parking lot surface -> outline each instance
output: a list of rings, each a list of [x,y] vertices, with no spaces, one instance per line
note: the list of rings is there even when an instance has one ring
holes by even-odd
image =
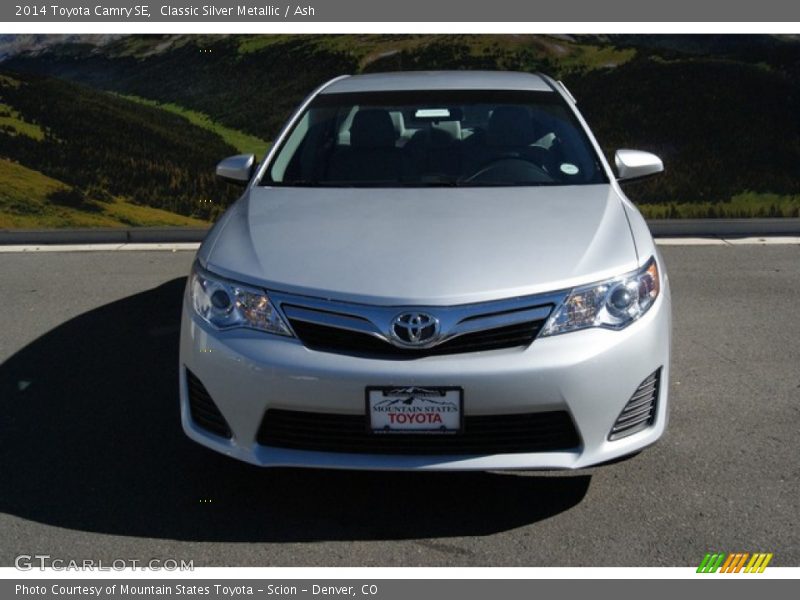
[[[180,429],[177,399],[177,347],[181,294],[194,253],[161,251],[24,253],[0,254],[0,521],[0,566],[13,566],[15,555],[40,553],[65,559],[190,560],[199,566],[697,566],[706,551],[774,552],[773,566],[800,566],[800,246],[711,246],[667,246],[663,249],[673,288],[674,328],[670,426],[661,442],[628,461],[578,472],[518,473],[379,473],[257,469],[212,453],[187,440]]]

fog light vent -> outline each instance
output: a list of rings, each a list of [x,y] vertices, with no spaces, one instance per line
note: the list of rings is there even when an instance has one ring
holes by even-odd
[[[230,428],[225,419],[213,401],[206,389],[197,377],[187,369],[186,371],[189,406],[192,419],[198,426],[212,433],[225,438],[230,439],[232,435]]]
[[[608,439],[612,441],[628,436],[647,428],[653,423],[655,419],[661,369],[660,368],[642,382],[626,405],[616,421],[609,434]]]

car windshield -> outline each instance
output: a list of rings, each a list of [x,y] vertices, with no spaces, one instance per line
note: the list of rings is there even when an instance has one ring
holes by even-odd
[[[260,183],[265,186],[332,187],[520,186],[579,185],[606,183],[607,179],[595,151],[574,115],[557,93],[549,92],[470,91],[385,92],[322,94],[315,98],[284,140]]]

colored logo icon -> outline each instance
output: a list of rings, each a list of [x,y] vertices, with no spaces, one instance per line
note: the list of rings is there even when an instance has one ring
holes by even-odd
[[[699,573],[737,573],[741,572],[746,573],[763,573],[773,556],[772,553],[751,553],[706,553],[696,572]]]

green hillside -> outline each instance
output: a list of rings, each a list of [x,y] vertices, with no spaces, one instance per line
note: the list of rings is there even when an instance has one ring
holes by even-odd
[[[219,123],[269,141],[301,99],[317,86],[335,76],[347,73],[407,69],[446,68],[474,68],[546,71],[557,75],[611,68],[626,64],[638,54],[634,48],[619,49],[607,43],[580,42],[565,38],[531,35],[252,35],[186,36],[139,35],[124,37],[101,48],[78,44],[54,46],[49,52],[15,57],[5,63],[13,69],[57,76],[98,88],[178,106],[203,113]]]
[[[15,87],[1,82],[0,154],[82,189],[90,187],[146,205],[212,219],[236,193],[212,181],[215,160],[236,151],[265,147],[294,108],[313,88],[334,76],[347,73],[424,69],[503,69],[546,72],[565,81],[609,157],[617,147],[648,149],[662,155],[667,169],[663,176],[625,188],[650,216],[793,216],[800,196],[800,40],[795,36],[669,35],[563,36],[529,35],[128,35],[101,46],[88,43],[54,45],[44,51],[12,56],[1,67],[24,74],[26,85]],[[81,146],[79,169],[63,156],[64,143]],[[63,85],[68,97],[95,99],[91,102],[60,101]],[[88,149],[88,138],[99,145],[97,153]],[[136,98],[112,97],[102,91]],[[55,157],[43,149],[61,150]],[[94,126],[82,131],[87,118]],[[124,177],[108,177],[122,169]]]
[[[271,143],[255,136],[225,126],[212,120],[209,116],[200,112],[184,108],[173,103],[166,104],[136,96],[129,95],[124,98],[161,109],[183,117],[193,124],[213,132],[225,142],[236,149],[240,153],[251,153],[260,158],[264,156]]]
[[[6,120],[0,128],[0,158],[9,159],[53,181],[61,182],[71,190],[51,203],[83,211],[86,224],[109,224],[109,219],[124,223],[193,223],[215,218],[235,197],[236,191],[216,180],[212,171],[219,158],[238,152],[213,130],[193,124],[183,116],[54,78],[5,72],[0,79],[0,102],[5,109]],[[170,213],[194,219],[166,219]],[[134,207],[158,209],[162,212],[134,210]],[[131,206],[114,206],[125,201]]]
[[[609,157],[615,148],[630,147],[656,152],[664,161],[667,171],[663,176],[629,186],[632,197],[644,202],[720,203],[746,191],[781,194],[800,194],[800,134],[800,86],[797,79],[784,71],[722,59],[700,58],[683,61],[666,61],[653,57],[642,57],[620,69],[567,78],[567,83],[578,98],[580,108]]]
[[[146,226],[204,226],[207,222],[158,209],[135,205],[115,198],[104,202],[84,202],[82,206],[74,207],[63,204],[64,199],[68,199],[74,195],[73,188],[43,174],[7,160],[0,158],[0,228],[83,227]]]

